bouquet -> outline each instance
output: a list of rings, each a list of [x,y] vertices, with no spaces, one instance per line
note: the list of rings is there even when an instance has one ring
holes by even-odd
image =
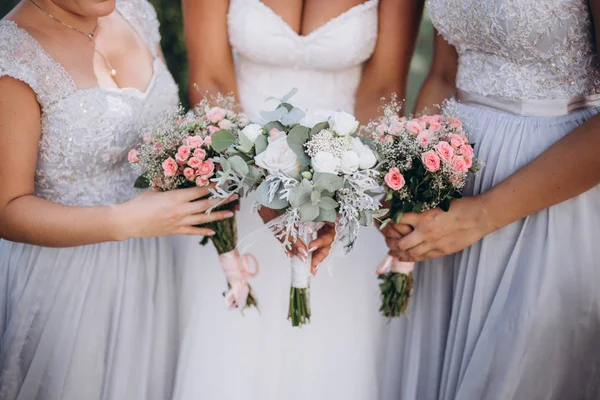
[[[149,135],[143,137],[143,142],[139,147],[130,151],[129,160],[140,174],[134,186],[141,188],[151,187],[155,190],[166,191],[197,186],[202,187],[216,181],[216,187],[211,190],[211,196],[225,199],[235,193],[243,196],[245,191],[252,190],[260,179],[260,171],[246,164],[252,157],[243,158],[230,149],[230,144],[236,140],[242,130],[248,127],[248,119],[243,115],[233,111],[234,103],[231,97],[218,96],[215,100],[204,99],[191,113],[185,114],[181,108],[176,114],[158,122]],[[210,239],[217,250],[228,284],[228,290],[224,295],[229,308],[257,307],[257,300],[247,280],[258,272],[258,264],[251,254],[242,255],[236,250],[237,234],[235,218],[225,220],[212,222],[205,225],[215,231],[215,236],[203,238],[201,244],[206,245]],[[216,208],[218,209],[229,206],[225,205]]]
[[[483,166],[474,156],[473,146],[469,142],[460,120],[450,115],[451,109],[446,106],[444,115],[426,115],[419,118],[407,119],[399,116],[400,107],[394,100],[385,107],[383,117],[368,124],[363,130],[363,134],[373,139],[371,143],[382,159],[380,166],[381,173],[381,182],[385,188],[385,199],[389,206],[387,218],[383,220],[380,229],[384,229],[386,225],[392,221],[398,223],[405,212],[422,212],[438,207],[445,211],[449,209],[452,200],[463,197],[461,193],[469,172],[475,173]],[[412,271],[414,263],[401,262],[389,255],[378,267],[378,275],[383,282],[380,284],[382,304],[379,311],[388,318],[397,317],[406,312],[413,285]]]
[[[325,223],[336,223],[336,241],[343,242],[347,250],[351,249],[358,235],[360,224],[368,225],[375,216],[381,213],[377,194],[381,195],[378,170],[374,169],[377,162],[377,156],[356,137],[352,137],[359,124],[352,115],[340,111],[335,113],[321,112],[305,113],[288,102],[293,92],[283,98],[279,106],[273,111],[261,113],[261,117],[268,122],[264,125],[262,143],[256,150],[255,164],[264,170],[266,178],[257,189],[257,201],[262,206],[281,211],[281,215],[267,225],[288,250],[298,238],[308,244]],[[300,326],[310,322],[311,310],[309,298],[311,259],[310,254],[305,261],[296,258],[292,258],[292,275],[288,316],[293,326]]]

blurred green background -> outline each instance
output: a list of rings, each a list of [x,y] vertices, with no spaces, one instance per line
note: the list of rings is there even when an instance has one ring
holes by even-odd
[[[187,67],[183,34],[183,22],[181,12],[180,0],[150,0],[154,5],[161,23],[162,46],[169,68],[179,85],[182,102],[187,105]],[[425,17],[422,24],[416,52],[412,61],[407,100],[407,109],[411,110],[416,95],[427,72],[432,52],[433,30],[429,19]],[[0,0],[0,17],[5,15],[19,0]]]

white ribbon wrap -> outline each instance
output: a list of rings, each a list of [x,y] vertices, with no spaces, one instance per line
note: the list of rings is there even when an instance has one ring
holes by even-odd
[[[312,254],[309,253],[304,263],[299,257],[295,256],[291,258],[292,280],[292,287],[299,289],[307,289],[310,285]],[[302,240],[307,247],[310,242],[316,238],[318,230],[325,224],[321,222],[309,222],[307,223],[302,223],[299,227],[299,236],[298,238]]]

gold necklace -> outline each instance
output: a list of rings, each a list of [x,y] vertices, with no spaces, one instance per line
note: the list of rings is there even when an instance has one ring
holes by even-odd
[[[86,33],[62,21],[55,17],[39,5],[34,1],[30,0],[32,4],[33,4],[40,10],[50,18],[55,21],[72,30],[86,37],[95,44],[95,33],[98,27],[98,23],[94,29],[91,33]],[[114,77],[117,75],[117,71],[115,70],[107,59],[102,52],[95,48],[93,49],[99,54],[108,68],[112,77]]]

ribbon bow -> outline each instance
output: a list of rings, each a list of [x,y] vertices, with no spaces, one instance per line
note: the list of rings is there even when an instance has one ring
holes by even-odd
[[[388,254],[385,259],[380,263],[376,271],[377,275],[381,275],[389,272],[405,274],[406,275],[412,272],[414,268],[414,262],[403,262],[394,257]]]
[[[250,253],[241,255],[237,249],[226,253],[219,255],[222,267],[230,287],[229,291],[225,294],[225,301],[229,309],[238,307],[243,308],[246,304],[247,299],[250,292],[250,288],[248,283],[248,279],[257,275],[259,271],[259,265],[257,259]],[[255,269],[251,270],[251,261]]]

